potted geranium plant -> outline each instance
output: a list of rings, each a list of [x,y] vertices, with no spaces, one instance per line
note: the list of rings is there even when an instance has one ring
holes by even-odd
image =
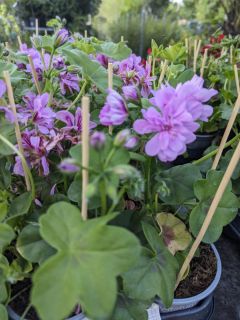
[[[1,230],[0,238],[1,252],[1,319],[7,319],[6,304],[12,319],[57,320],[65,318],[82,319],[83,313],[91,319],[148,319],[147,311],[158,296],[161,300],[161,312],[179,303],[174,297],[177,276],[194,239],[198,234],[210,203],[223,176],[223,172],[213,170],[203,175],[198,165],[190,164],[169,168],[169,164],[186,151],[187,145],[196,139],[195,133],[199,126],[199,120],[208,121],[212,108],[204,104],[215,92],[203,88],[203,80],[196,76],[185,83],[179,83],[177,88],[167,85],[153,91],[153,83],[156,79],[149,64],[143,65],[140,57],[133,55],[124,43],[103,42],[93,38],[69,38],[68,32],[62,28],[52,36],[34,37],[32,49],[22,45],[18,53],[10,52],[11,63],[1,62],[1,125],[0,130],[1,152]],[[221,266],[215,247],[201,245],[199,260],[194,260],[194,265],[201,265],[206,256],[211,256],[211,269],[208,281],[191,291],[192,272],[201,273],[200,268],[190,268],[189,275],[177,290],[177,297],[186,298],[183,288],[188,287],[187,297],[198,295],[190,301],[183,301],[193,314],[200,311],[192,308],[201,300],[212,294],[220,278]],[[239,202],[229,185],[216,212],[218,219],[213,219],[203,241],[208,244],[215,242],[221,235],[222,227],[230,222],[236,215]],[[81,102],[82,95],[90,97],[90,114]],[[163,318],[181,316],[181,312],[175,309],[174,314],[162,315]],[[188,94],[186,99],[186,89],[200,95]]]

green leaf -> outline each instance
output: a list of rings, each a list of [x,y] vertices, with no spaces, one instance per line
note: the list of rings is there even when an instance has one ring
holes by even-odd
[[[170,81],[170,84],[175,87],[177,86],[177,84],[181,83],[185,83],[187,81],[191,80],[193,78],[194,74],[193,70],[192,69],[188,69],[184,71],[183,71],[177,78]]]
[[[11,243],[15,236],[15,234],[13,230],[9,225],[4,223],[0,223],[0,250],[1,252],[4,248],[6,246]]]
[[[16,142],[15,134],[14,125],[8,122],[5,118],[1,117],[0,118],[0,134],[3,136],[12,143],[15,144]],[[0,141],[0,154],[6,156],[10,155],[14,153],[14,151],[1,140]]]
[[[11,204],[9,210],[9,214],[10,218],[26,214],[29,210],[32,203],[32,196],[31,192],[26,192],[22,194],[14,199]]]
[[[51,36],[45,35],[41,37],[42,44],[42,48],[46,50],[48,52],[52,52],[54,44],[54,38]]]
[[[235,150],[232,149],[228,151],[227,152],[224,156],[221,157],[219,164],[219,170],[225,172],[227,168]],[[240,176],[240,164],[239,162],[235,169],[233,173],[232,178],[234,180],[238,179]]]
[[[120,61],[129,57],[132,52],[133,51],[122,42],[115,44],[117,43],[109,42],[104,42],[100,44],[94,44],[95,47],[98,53],[101,53],[115,60],[116,60]]]
[[[184,48],[181,43],[177,43],[177,44],[170,46],[162,50],[160,54],[160,57],[167,60],[172,62],[177,63],[181,62],[185,60],[186,52],[185,46]]]
[[[16,247],[18,251],[21,255],[23,257],[27,260],[31,262],[39,263],[40,264],[46,260],[48,258],[55,253],[55,250],[51,247],[44,241],[40,235],[39,230],[39,226],[35,225],[27,225],[21,232],[18,237]]]
[[[3,320],[8,320],[9,318],[8,317],[8,313],[6,307],[2,304],[0,304],[0,319]]]
[[[147,320],[148,318],[148,314],[146,309],[150,306],[150,302],[135,300],[130,298],[123,294],[119,294],[116,306],[113,315],[111,316],[111,320]]]
[[[196,207],[191,212],[189,221],[191,230],[194,236],[197,236],[202,226],[204,219],[205,219],[211,203],[224,174],[223,172],[215,171],[209,171],[206,178],[201,180],[197,181],[194,186],[194,190],[195,194],[199,201]],[[218,240],[221,235],[224,226],[228,224],[236,217],[238,210],[240,204],[238,199],[231,191],[231,183],[229,183],[222,197],[218,207],[216,210],[212,220],[208,229],[203,239],[203,242],[208,243],[212,243]]]
[[[0,158],[0,188],[3,189],[8,189],[11,183],[11,176],[10,163],[8,163],[6,159],[2,158],[1,160]]]
[[[156,295],[160,297],[166,307],[170,307],[174,297],[174,290],[176,281],[176,277],[178,269],[178,264],[176,259],[168,250],[165,245],[161,236],[159,236],[155,228],[150,225],[143,223],[143,230],[146,238],[152,250],[145,248],[142,249],[142,254],[136,265],[129,271],[124,274],[123,277],[124,290],[130,298],[142,300],[146,300],[154,298]]]
[[[186,226],[181,220],[170,213],[165,213],[164,212],[157,214],[156,219],[156,220],[161,230],[161,234],[164,240],[165,245],[167,246],[170,252],[171,252],[174,256],[177,251],[182,251],[186,249],[187,249],[191,242],[192,238],[189,232],[187,231]]]
[[[176,166],[164,171],[160,172],[160,175],[156,178],[160,183],[164,182],[169,190],[168,194],[159,194],[161,200],[169,204],[174,204],[178,205],[182,204],[187,200],[194,198],[193,186],[196,181],[202,177],[200,171],[199,167],[192,164],[184,164],[186,165]]]
[[[13,72],[17,70],[17,66],[15,64],[7,62],[4,60],[0,60],[0,78],[4,79],[4,71],[8,71],[10,75],[11,76]]]
[[[53,247],[57,250],[57,254],[50,258],[38,268],[33,277],[33,282],[32,301],[38,312],[42,320],[58,320],[68,316],[71,312],[76,304],[80,303],[83,309],[85,314],[91,318],[98,320],[110,317],[115,305],[117,293],[117,284],[116,277],[125,272],[136,263],[140,253],[140,247],[138,239],[128,231],[122,228],[106,225],[115,215],[107,216],[86,221],[82,221],[80,212],[78,208],[68,203],[60,202],[51,206],[46,214],[40,218],[40,231],[43,238]]]
[[[79,50],[74,49],[68,50],[70,49],[63,49],[63,52],[66,56],[71,64],[75,65],[80,66],[82,67],[83,75],[91,80],[102,92],[106,93],[108,88],[108,79],[107,70],[103,67],[97,62],[90,59],[87,54]],[[121,86],[122,82],[120,78],[114,75],[113,80],[113,85],[117,87]]]

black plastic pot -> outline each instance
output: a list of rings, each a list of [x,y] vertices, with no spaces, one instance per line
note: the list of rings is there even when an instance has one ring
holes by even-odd
[[[186,158],[182,157],[184,156],[180,156],[174,161],[174,165],[179,165],[187,163],[198,159],[202,157],[204,152],[211,144],[213,140],[217,135],[217,132],[215,132],[211,134],[197,134],[196,137],[197,137],[195,141],[188,145],[187,144],[187,149],[188,157]]]
[[[240,242],[240,211],[237,216],[234,220],[234,221],[224,228],[224,232],[228,237],[232,239]]]
[[[208,320],[212,319],[214,312],[214,299],[211,295],[205,299],[201,301],[198,305],[186,310],[179,311],[166,314],[161,314],[161,316],[162,320]]]

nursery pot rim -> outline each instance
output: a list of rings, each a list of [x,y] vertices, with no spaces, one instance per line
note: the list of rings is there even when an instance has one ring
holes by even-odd
[[[7,306],[8,315],[12,318],[11,319],[15,320],[19,320],[21,319],[21,315],[20,317],[10,306]],[[84,314],[82,313],[79,314],[74,316],[73,316],[69,318],[64,319],[66,320],[84,320],[85,318]],[[27,320],[26,318],[23,320]]]
[[[211,247],[216,257],[217,261],[217,269],[216,274],[213,280],[208,288],[207,288],[202,292],[198,294],[191,297],[185,298],[175,298],[173,301],[172,305],[178,305],[195,303],[196,301],[200,301],[209,296],[213,293],[217,286],[220,280],[222,272],[222,265],[220,256],[217,249],[215,245],[211,244]]]

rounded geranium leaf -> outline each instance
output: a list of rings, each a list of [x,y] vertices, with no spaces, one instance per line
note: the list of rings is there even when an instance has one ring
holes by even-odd
[[[165,243],[169,250],[174,256],[177,251],[181,251],[187,249],[191,242],[192,238],[190,234],[186,229],[186,227],[184,223],[178,218],[172,214],[170,213],[160,213],[156,215],[156,220],[162,232],[161,234]]]

